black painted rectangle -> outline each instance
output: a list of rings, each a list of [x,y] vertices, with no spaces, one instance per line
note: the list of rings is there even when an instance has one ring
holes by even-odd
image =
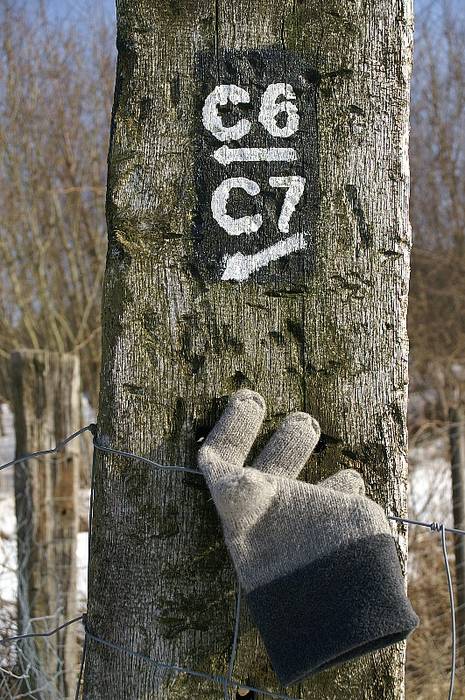
[[[319,207],[318,139],[316,109],[317,74],[302,57],[278,47],[242,51],[232,50],[204,53],[197,56],[196,78],[199,89],[196,120],[195,151],[195,178],[197,193],[197,209],[194,222],[194,264],[200,276],[207,281],[221,281],[225,283],[264,282],[301,287],[308,279],[313,267],[313,243]],[[237,230],[237,219],[261,216],[261,224],[257,231],[258,219],[237,235],[232,235],[223,224]],[[245,181],[250,191],[234,185]],[[292,160],[275,160],[279,158],[292,156]],[[226,202],[223,195],[229,189],[229,197]],[[289,202],[298,198],[295,208]]]

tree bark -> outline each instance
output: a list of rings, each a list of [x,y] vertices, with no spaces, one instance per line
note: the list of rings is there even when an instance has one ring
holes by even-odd
[[[449,408],[449,418],[450,424],[449,433],[451,464],[452,504],[453,512],[454,528],[465,529],[465,416],[462,406]],[[457,620],[458,648],[463,650],[465,643],[465,537],[455,534],[454,539],[455,565],[457,596]],[[465,661],[462,656],[462,664]]]
[[[35,631],[43,632],[77,616],[76,560],[78,501],[79,445],[74,441],[62,452],[30,460],[15,467],[15,492],[18,545],[18,628],[20,634]],[[15,423],[16,457],[32,452],[50,449],[66,436],[81,427],[79,361],[76,356],[39,351],[22,350],[11,354],[12,399]],[[18,657],[26,667],[30,663],[29,677],[34,679],[35,687],[52,699],[72,697],[75,689],[78,660],[78,649],[75,632],[71,626],[62,630],[53,637],[19,643],[23,654]],[[31,624],[31,618],[39,618]]]
[[[107,204],[109,242],[103,304],[103,351],[98,438],[102,444],[149,456],[164,464],[195,465],[198,440],[207,434],[233,391],[243,385],[262,392],[269,408],[265,428],[257,449],[289,410],[307,410],[319,420],[323,432],[317,454],[305,472],[310,482],[349,466],[359,470],[367,481],[368,494],[394,515],[405,516],[407,481],[406,444],[407,355],[406,317],[410,253],[408,141],[409,86],[411,63],[412,21],[410,0],[377,0],[372,3],[273,2],[262,0],[177,1],[121,0],[117,4],[119,54],[110,147]],[[154,469],[135,461],[101,454],[97,460],[89,588],[89,627],[95,635],[161,661],[214,674],[226,674],[232,639],[235,581],[209,494],[200,478]],[[199,115],[213,84],[236,84],[251,91],[250,121],[258,119],[254,100],[267,88],[253,73],[262,57],[268,83],[283,80],[281,58],[301,81],[302,117],[307,125],[297,165],[310,183],[298,225],[312,229],[305,249],[275,260],[242,282],[219,279],[216,234],[231,245],[219,228],[209,229],[209,203],[219,170],[209,151]],[[94,642],[89,645],[84,692],[86,698],[221,698],[219,685],[186,675],[156,671],[147,663]],[[312,700],[402,700],[405,644],[399,644],[323,673],[287,691]],[[234,678],[254,686],[278,687],[257,634],[244,609]],[[399,554],[405,568],[407,551],[406,529],[398,527]],[[245,200],[230,199],[228,213],[237,219],[244,212]],[[259,206],[273,212],[273,195],[266,189]],[[314,97],[315,123],[310,116]]]

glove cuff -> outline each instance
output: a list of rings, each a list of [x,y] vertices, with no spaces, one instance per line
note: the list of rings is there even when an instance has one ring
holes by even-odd
[[[379,534],[357,539],[300,569],[249,592],[246,597],[252,617],[262,637],[273,667],[281,683],[286,686],[333,666],[403,640],[415,629],[419,621],[406,595],[394,538],[386,534]]]

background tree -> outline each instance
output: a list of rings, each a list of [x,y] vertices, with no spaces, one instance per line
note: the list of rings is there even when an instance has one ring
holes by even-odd
[[[97,11],[88,24],[58,23],[51,18],[43,3],[37,6],[0,0],[0,146],[2,153],[0,164],[0,207],[2,212],[0,243],[0,359],[0,398],[9,399],[8,368],[10,352],[22,347],[80,354],[84,389],[94,406],[98,388],[100,333],[100,296],[106,242],[103,208],[108,127],[113,81],[113,63],[112,28]]]
[[[434,23],[430,17],[417,24],[416,68],[412,96],[411,163],[412,176],[411,199],[411,217],[414,239],[409,320],[413,391],[418,394],[423,387],[434,390],[435,402],[429,401],[431,417],[442,422],[447,421],[449,407],[461,401],[464,380],[465,332],[463,313],[465,248],[464,218],[465,214],[465,189],[462,184],[465,165],[465,57],[464,13],[447,2],[437,3]]]
[[[14,404],[17,424],[16,449],[21,452],[50,445],[81,424],[79,387],[40,369],[40,358],[73,351],[82,357],[83,389],[92,403],[98,392],[100,329],[100,295],[106,243],[104,210],[105,168],[113,75],[113,28],[97,10],[86,23],[57,22],[48,3],[0,1],[0,202],[0,404]],[[76,577],[77,484],[74,477],[80,465],[82,475],[88,480],[89,462],[80,464],[75,449],[60,458],[31,463],[17,471],[18,606],[2,606],[2,636],[18,631],[42,631],[64,616],[72,616],[77,604]],[[0,697],[71,697],[77,676],[77,651],[75,630],[44,640],[23,642],[1,658]],[[25,385],[11,372],[9,353],[20,348],[25,357],[30,349],[35,357]],[[2,479],[2,510],[12,487],[13,470]],[[11,550],[10,527],[0,534],[6,549]]]
[[[463,310],[465,298],[465,189],[463,185],[465,173],[465,16],[462,6],[443,0],[417,21],[417,42],[414,89],[412,95],[412,136],[411,140],[412,196],[411,217],[414,237],[409,322],[411,345],[411,374],[410,431],[413,439],[418,431],[430,439],[441,439],[445,428],[449,433],[452,486],[453,518],[455,527],[465,529],[465,445],[463,420],[465,377],[465,324]],[[455,543],[459,643],[462,668],[465,656],[465,541],[457,536]]]

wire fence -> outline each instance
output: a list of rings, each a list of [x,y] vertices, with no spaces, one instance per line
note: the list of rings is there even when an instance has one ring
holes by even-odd
[[[218,684],[222,689],[224,700],[230,700],[229,690],[233,689],[243,694],[256,693],[278,700],[301,700],[291,696],[252,686],[233,678],[239,638],[239,631],[241,608],[241,590],[237,581],[237,589],[231,651],[226,675],[212,675],[205,672],[164,662],[100,637],[91,629],[86,612],[55,627],[41,632],[33,632],[0,638],[0,645],[6,647],[16,642],[38,638],[46,639],[52,637],[65,628],[81,622],[84,632],[84,638],[79,671],[74,700],[79,700],[81,695],[85,663],[90,641],[96,642],[116,651],[140,660],[158,669],[191,676]],[[93,514],[93,502],[96,453],[100,452],[129,458],[157,469],[203,475],[199,469],[177,465],[163,465],[149,458],[126,451],[116,449],[98,444],[97,437],[97,426],[91,423],[62,440],[53,448],[26,454],[0,466],[0,471],[22,464],[31,459],[64,452],[67,444],[84,433],[89,432],[93,435],[93,453],[88,524],[88,552],[90,560]],[[465,530],[449,527],[439,521],[427,522],[394,516],[387,516],[390,520],[405,524],[427,528],[432,532],[438,532],[440,537],[450,603],[451,665],[448,700],[452,700],[454,693],[457,651],[456,612],[454,600],[454,591],[447,550],[446,532],[465,537]],[[22,694],[15,697],[30,697]]]

